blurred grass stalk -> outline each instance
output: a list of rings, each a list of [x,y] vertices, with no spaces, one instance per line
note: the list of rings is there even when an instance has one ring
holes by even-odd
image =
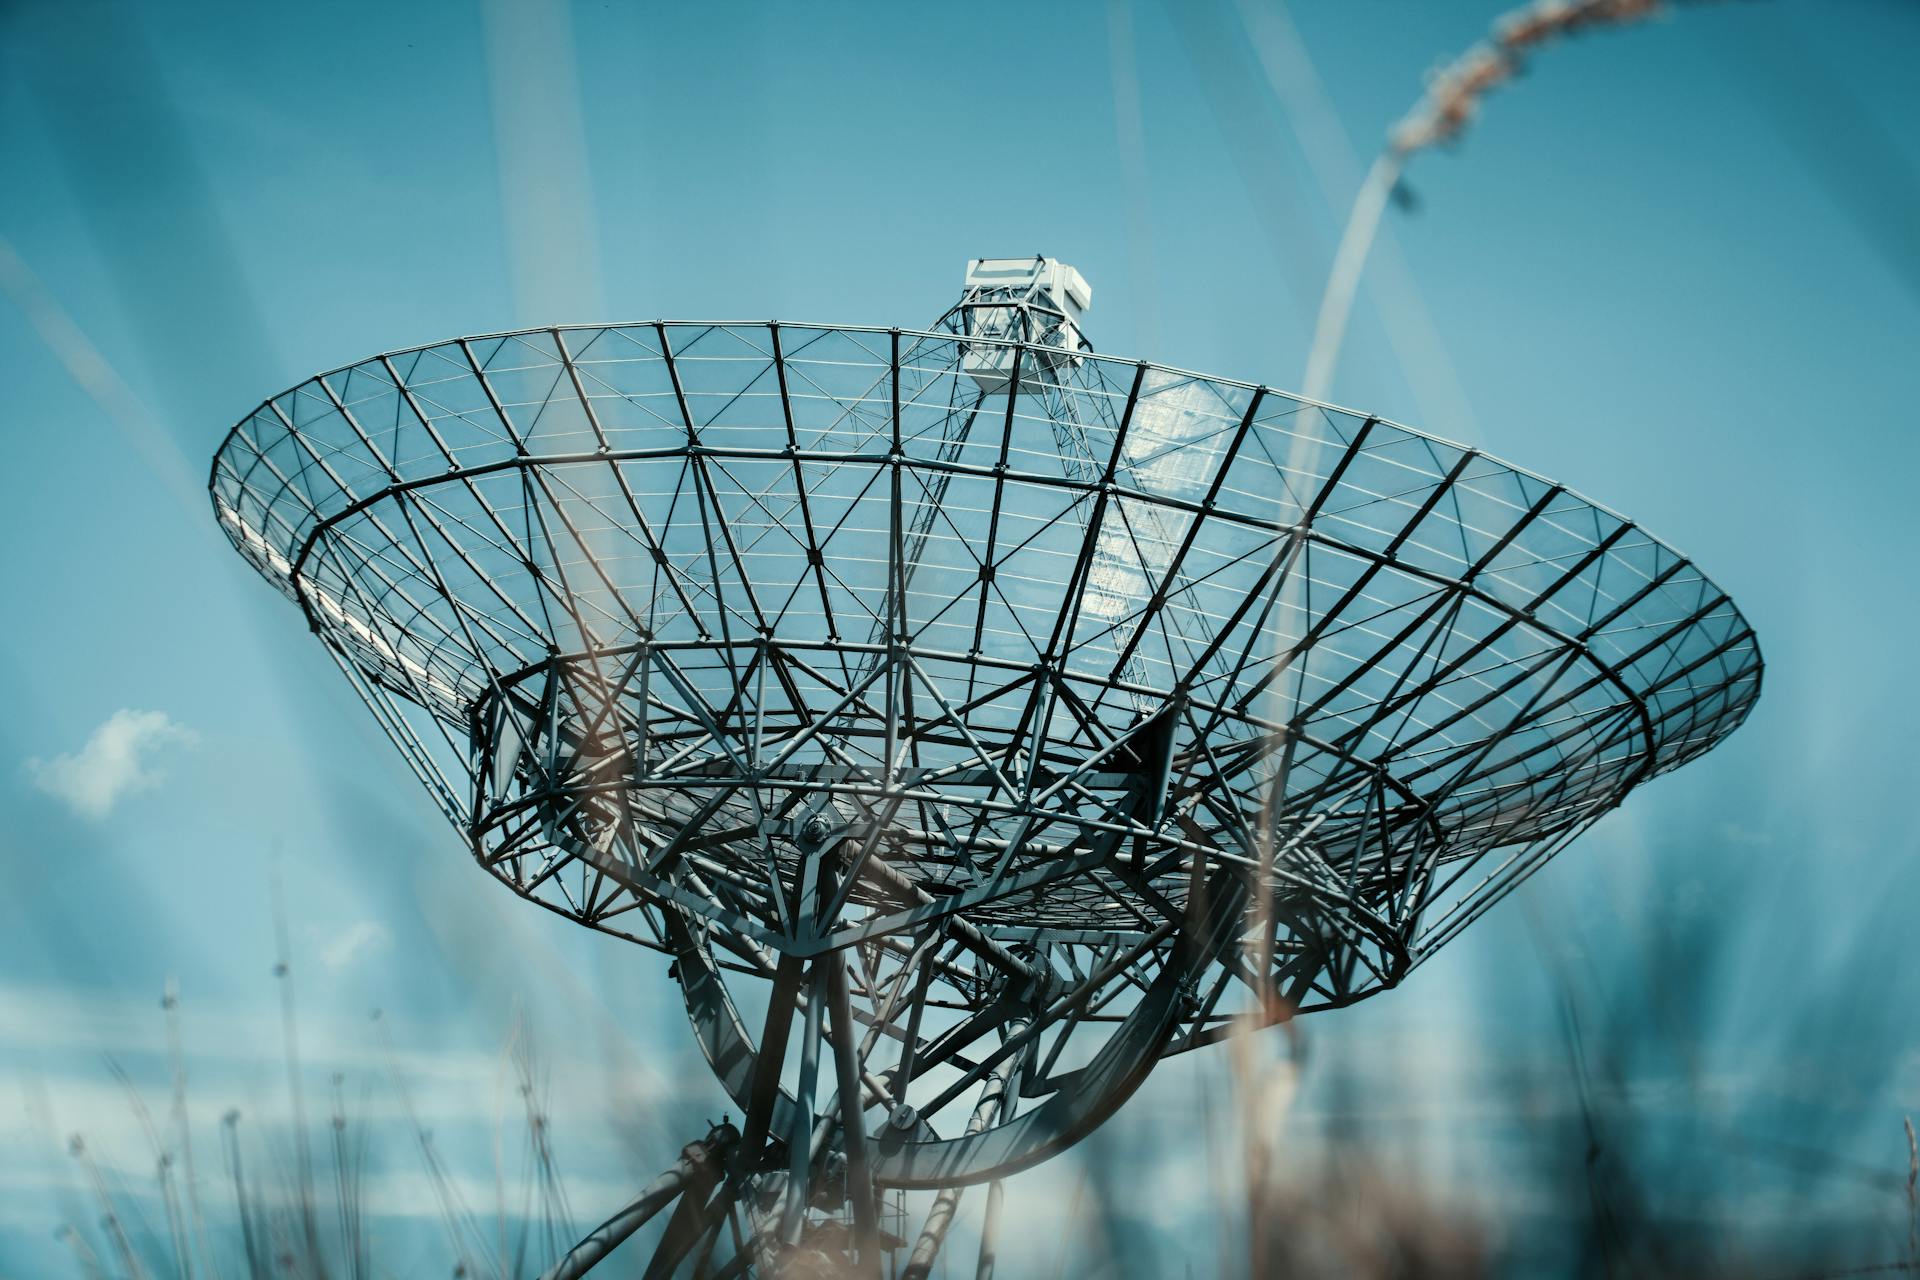
[[[1559,996],[1566,1054],[1557,1080],[1552,1064],[1515,1063],[1515,1083],[1483,1078],[1443,1099],[1435,1121],[1468,1126],[1468,1140],[1504,1179],[1453,1184],[1420,1167],[1420,1129],[1406,1107],[1429,1066],[1420,1053],[1326,1055],[1307,1076],[1307,1040],[1294,1022],[1228,1039],[1227,1140],[1219,1142],[1214,1101],[1202,1090],[1207,1184],[1202,1206],[1217,1231],[1218,1275],[1304,1279],[1562,1274],[1620,1277],[1857,1275],[1865,1262],[1880,1272],[1920,1271],[1920,1140],[1906,1119],[1901,1173],[1849,1158],[1851,1134],[1797,1124],[1793,1144],[1766,1138],[1776,1099],[1763,1090],[1733,1111],[1697,1042],[1737,993],[1753,941],[1736,928],[1701,929],[1681,906],[1653,907],[1603,970],[1562,930],[1536,935],[1537,960]],[[81,1275],[139,1280],[239,1274],[244,1280],[360,1280],[392,1274],[365,1225],[372,1144],[367,1097],[350,1107],[343,1075],[331,1076],[332,1189],[323,1194],[294,1158],[299,1135],[270,1135],[246,1150],[237,1109],[219,1121],[233,1213],[209,1226],[189,1157],[192,1118],[175,988],[165,994],[172,1106],[162,1127],[120,1064],[111,1063],[151,1151],[152,1189],[136,1195],[78,1134],[69,1142],[96,1219],[60,1230]],[[564,1253],[576,1233],[551,1140],[532,1035],[517,1025],[501,1051],[523,1113],[522,1177],[505,1178],[505,1104],[493,1120],[498,1224],[483,1229],[418,1110],[384,1020],[375,1019],[407,1130],[427,1171],[453,1275],[508,1280]],[[1084,1174],[1053,1240],[1024,1242],[1019,1260],[1039,1276],[1153,1276],[1157,1248],[1204,1257],[1206,1242],[1190,1232],[1144,1236],[1132,1198],[1155,1184],[1115,1171],[1144,1169],[1166,1149],[1124,1122],[1080,1152]],[[1832,957],[1836,985],[1875,970],[1903,922],[1891,909],[1886,920],[1865,922],[1853,950]],[[1778,1023],[1783,1045],[1836,1044],[1847,1026],[1845,1009],[1810,1008]],[[1740,1227],[1780,1189],[1780,1169],[1803,1218],[1766,1213],[1772,1237],[1747,1240]],[[1713,894],[1732,921],[1765,919],[1736,884]],[[1837,1186],[1850,1215],[1842,1222],[1820,1218],[1810,1193]],[[1875,1133],[1886,1117],[1883,1088],[1852,1108]],[[296,1036],[286,1036],[288,1089],[303,1077]],[[1101,1159],[1099,1143],[1140,1143],[1139,1158]],[[1877,1213],[1903,1211],[1884,1237],[1871,1227]],[[1310,1096],[1320,1131],[1306,1134],[1301,1098]],[[282,951],[275,980],[290,987],[294,974]],[[149,1222],[141,1207],[157,1205],[164,1222]]]
[[[1477,115],[1486,96],[1522,73],[1530,56],[1554,41],[1595,29],[1624,26],[1665,14],[1680,3],[1714,3],[1718,0],[1537,0],[1500,16],[1487,38],[1431,75],[1424,95],[1389,133],[1386,146],[1372,164],[1353,201],[1321,301],[1301,388],[1307,400],[1327,401],[1361,276],[1388,203],[1399,193],[1407,166],[1415,155],[1441,145],[1456,143]]]
[[[166,1015],[171,1104],[165,1128],[157,1124],[134,1079],[116,1059],[107,1059],[146,1140],[154,1172],[150,1193],[136,1193],[97,1159],[84,1134],[73,1134],[67,1144],[91,1201],[99,1241],[79,1222],[66,1223],[58,1232],[84,1276],[221,1280],[231,1266],[247,1280],[361,1280],[395,1273],[378,1262],[374,1236],[367,1228],[371,1087],[363,1087],[358,1109],[349,1107],[344,1073],[332,1074],[328,1118],[332,1189],[323,1195],[313,1178],[312,1153],[300,1100],[304,1073],[295,1031],[291,968],[284,950],[273,971],[281,988],[287,1080],[294,1120],[285,1142],[267,1139],[265,1165],[248,1159],[238,1108],[227,1109],[220,1118],[221,1153],[233,1199],[231,1230],[210,1230],[193,1159],[192,1126],[176,986],[169,980],[161,1003]],[[515,1280],[572,1243],[576,1229],[552,1143],[532,1039],[522,1024],[510,1038],[502,1057],[510,1065],[522,1115],[520,1202],[509,1205],[504,1155],[505,1110],[494,1123],[495,1183],[499,1193],[497,1230],[482,1231],[414,1106],[391,1041],[376,1013],[389,1068],[413,1142],[423,1160],[458,1277]],[[158,1202],[165,1224],[159,1231],[142,1214],[141,1201]]]

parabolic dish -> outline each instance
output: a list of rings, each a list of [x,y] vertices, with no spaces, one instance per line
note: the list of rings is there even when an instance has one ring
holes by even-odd
[[[1707,750],[1741,723],[1759,693],[1762,658],[1734,604],[1679,553],[1560,485],[1422,433],[1256,386],[1085,353],[942,333],[783,324],[659,323],[531,330],[395,352],[320,376],[267,401],[235,427],[216,456],[210,488],[234,547],[301,607],[490,872],[521,893],[586,923],[668,950],[693,926],[745,957],[809,956],[942,920],[990,952],[1046,944],[1091,958],[1178,927],[1199,889],[1231,880],[1270,886],[1245,958],[1210,952],[1189,978],[1182,1045],[1202,1041],[1234,1002],[1220,994],[1257,961],[1294,1008],[1345,1003],[1394,981],[1638,784]]]

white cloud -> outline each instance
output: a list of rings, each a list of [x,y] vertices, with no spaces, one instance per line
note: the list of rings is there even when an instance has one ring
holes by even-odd
[[[373,920],[361,920],[341,931],[325,945],[321,952],[321,959],[326,968],[338,972],[363,956],[388,948],[392,942],[392,935],[385,925]]]
[[[1725,842],[1732,846],[1753,848],[1770,846],[1773,842],[1772,834],[1764,830],[1754,829],[1732,821],[1724,821],[1719,826],[1719,834]]]
[[[25,762],[28,774],[35,787],[63,801],[78,814],[89,819],[105,819],[124,796],[155,786],[164,776],[152,764],[153,756],[169,746],[192,746],[197,736],[162,712],[120,709],[100,725],[78,751],[44,760],[34,756]]]

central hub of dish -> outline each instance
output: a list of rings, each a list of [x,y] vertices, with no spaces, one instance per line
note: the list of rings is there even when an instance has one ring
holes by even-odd
[[[1197,748],[1203,717],[1224,721],[1219,708],[1168,697],[1150,714],[1144,692],[1111,677],[1112,653],[1054,670],[984,665],[928,644],[852,649],[776,639],[735,653],[720,645],[644,644],[548,661],[506,677],[475,706],[472,772],[484,781],[470,835],[486,861],[514,877],[576,858],[646,900],[691,911],[776,952],[807,956],[954,915],[1015,942],[1043,930],[1136,932],[1183,908],[1192,883],[1222,865],[1251,866],[1258,851],[1234,846],[1219,820],[1194,815],[1204,756]],[[1271,773],[1281,740],[1267,726],[1233,715],[1237,770],[1248,779]],[[739,699],[699,699],[700,672],[724,672],[737,660]]]

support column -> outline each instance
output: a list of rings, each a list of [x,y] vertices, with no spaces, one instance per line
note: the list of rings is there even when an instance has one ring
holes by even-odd
[[[901,1273],[901,1280],[928,1280],[932,1266],[957,1210],[962,1191],[960,1186],[948,1186],[939,1191],[905,1269]],[[1010,1080],[1026,1057],[1026,1052],[1012,1054],[998,1064],[988,1076],[980,1098],[966,1128],[966,1134],[978,1133],[1000,1118],[1003,1109],[1010,1101]],[[1030,1020],[1021,1018],[1008,1022],[1006,1034],[1009,1040],[1024,1031]]]
[[[863,1097],[851,1012],[846,961],[843,954],[836,951],[821,959],[828,966],[827,981],[837,1080],[839,1125],[847,1166],[847,1191],[852,1207],[856,1261],[861,1274],[878,1278],[880,1257],[878,1226],[873,1184],[866,1149]]]
[[[796,1093],[796,1107],[788,1139],[790,1159],[788,1179],[779,1227],[779,1237],[783,1242],[792,1243],[798,1240],[805,1218],[805,1211],[811,1193],[812,1141],[825,990],[826,962],[838,959],[830,955],[811,965],[801,1047],[802,1055]]]
[[[998,1219],[1004,1195],[1004,1182],[996,1178],[989,1184],[981,1234],[980,1249],[975,1280],[992,1280],[997,1260],[997,1233]]]

